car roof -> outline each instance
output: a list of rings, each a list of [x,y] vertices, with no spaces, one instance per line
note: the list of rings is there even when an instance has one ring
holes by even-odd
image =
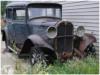
[[[28,6],[30,4],[46,4],[57,5],[61,7],[61,4],[52,2],[30,2],[26,1],[24,2],[14,2],[8,3],[6,7],[19,6]]]

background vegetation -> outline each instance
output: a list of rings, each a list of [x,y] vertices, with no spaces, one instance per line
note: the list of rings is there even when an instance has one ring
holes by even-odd
[[[9,1],[1,1],[1,14],[3,17],[5,10],[6,6],[8,2]]]
[[[24,64],[18,61],[17,64],[16,62],[14,73],[19,74],[99,74],[99,60],[94,57],[90,56],[86,57],[88,58],[80,59],[80,60],[76,58],[76,59],[66,61],[65,63],[60,63],[57,59],[53,65],[48,65],[50,66],[44,67],[40,64],[42,63],[35,64],[32,68],[32,66],[24,65],[26,64],[22,65]]]

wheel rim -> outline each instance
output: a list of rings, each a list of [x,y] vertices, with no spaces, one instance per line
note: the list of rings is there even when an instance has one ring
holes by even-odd
[[[32,56],[31,61],[33,65],[35,62],[35,58],[34,60],[35,57],[32,53]]]
[[[45,56],[43,52],[37,49],[35,49],[32,51],[31,58],[31,64],[34,65],[36,63],[40,63],[44,65],[46,65],[46,60]]]

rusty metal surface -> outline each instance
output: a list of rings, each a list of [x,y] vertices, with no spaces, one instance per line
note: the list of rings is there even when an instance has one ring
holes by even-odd
[[[68,58],[72,55],[73,47],[73,26],[70,22],[64,21],[63,21],[57,24],[57,31],[58,29],[57,34],[57,38],[56,36],[55,41],[56,45],[55,43],[56,47],[56,50],[58,54],[57,54],[59,59],[64,60]]]
[[[90,47],[90,49],[92,49],[92,46],[90,47],[91,44],[93,45],[94,42],[96,42],[96,39],[95,36],[93,36],[92,34],[86,33],[84,34],[84,36],[81,37],[75,36],[75,38],[74,38],[74,51],[75,52],[74,55],[81,57],[82,58],[87,55],[88,53],[86,49],[88,49],[88,47]],[[95,51],[92,51],[95,52]],[[94,50],[95,50],[95,49]]]
[[[86,33],[83,37],[82,41],[80,41],[79,51],[80,49],[80,51],[84,51],[89,44],[96,42],[96,38],[91,34]]]

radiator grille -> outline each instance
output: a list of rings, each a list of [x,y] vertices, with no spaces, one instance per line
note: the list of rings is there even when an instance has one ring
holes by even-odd
[[[73,27],[72,23],[63,21],[63,22],[60,23],[57,27],[57,36],[55,40],[55,41],[56,44],[54,44],[58,46],[55,47],[57,52],[61,52],[66,51],[71,52],[73,49]]]

